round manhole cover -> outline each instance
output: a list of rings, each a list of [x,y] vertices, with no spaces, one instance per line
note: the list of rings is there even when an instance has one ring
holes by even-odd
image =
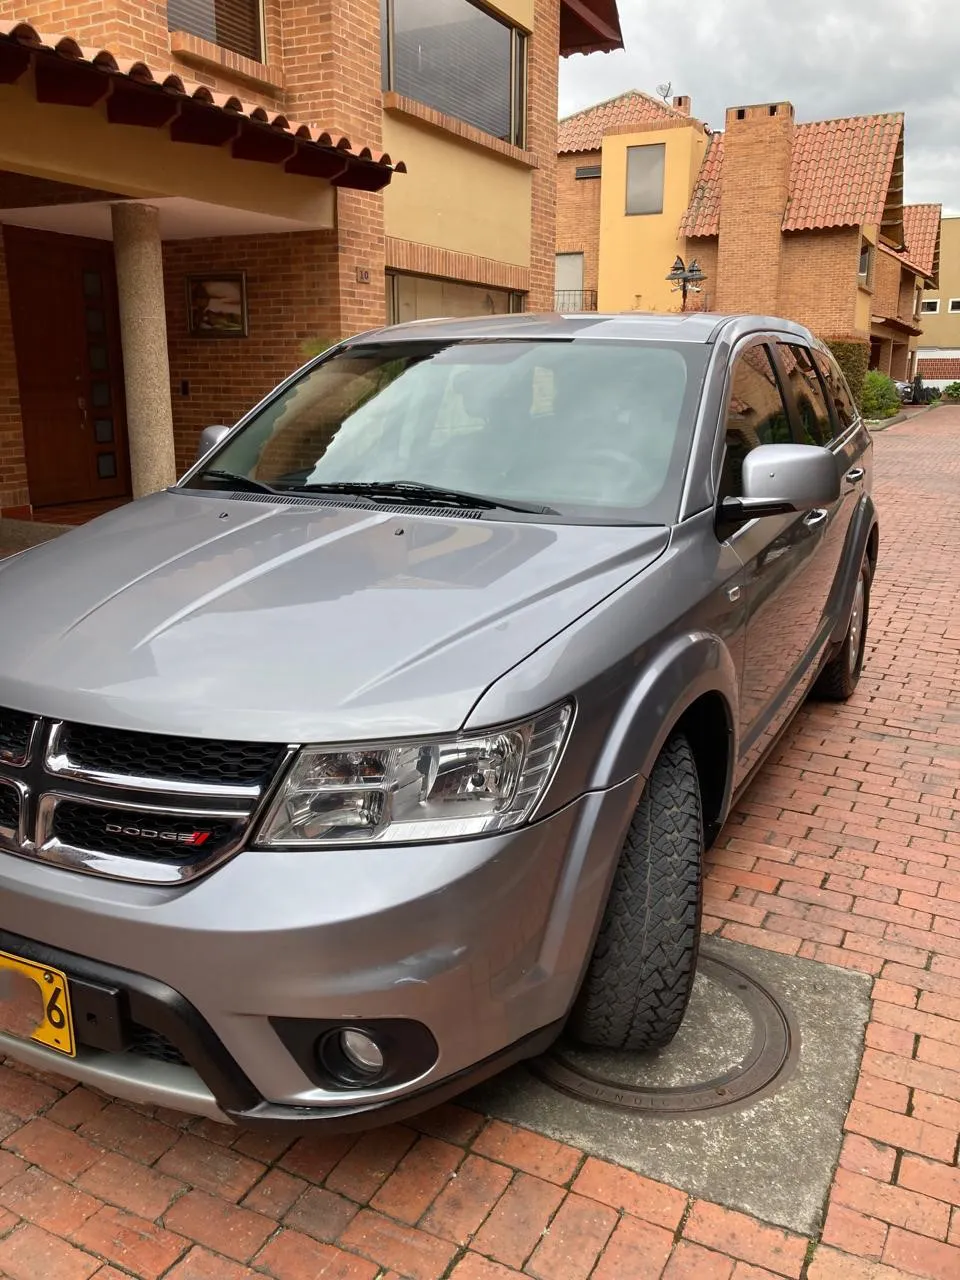
[[[529,1064],[533,1071],[552,1086],[576,1099],[654,1117],[705,1116],[742,1108],[777,1090],[785,1082],[799,1057],[800,1035],[791,1013],[753,974],[728,960],[701,951],[693,993],[681,1031],[670,1046],[654,1054],[642,1054],[594,1049],[561,1040],[549,1053]]]

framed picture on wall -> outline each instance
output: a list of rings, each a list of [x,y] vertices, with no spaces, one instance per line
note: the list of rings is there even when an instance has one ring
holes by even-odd
[[[248,320],[245,272],[221,272],[186,276],[188,316],[188,331],[190,336],[206,338],[239,338],[248,336]]]

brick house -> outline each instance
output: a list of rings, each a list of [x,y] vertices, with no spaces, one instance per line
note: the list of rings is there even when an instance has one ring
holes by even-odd
[[[797,124],[789,102],[730,108],[723,133],[714,132],[690,114],[690,99],[676,97],[669,104],[636,91],[561,120],[558,142],[558,289],[582,290],[582,305],[607,309],[680,310],[681,296],[666,278],[676,257],[697,261],[704,274],[703,289],[686,304],[719,311],[779,314],[805,324],[826,340],[859,348],[861,360],[901,378],[911,372],[922,289],[936,280],[939,236],[932,231],[940,206],[902,206],[903,117],[896,114]]]
[[[960,380],[960,217],[943,217],[940,226],[940,270],[938,284],[924,293],[921,305],[921,323],[924,328],[918,344],[919,370],[925,381],[942,388],[948,384]]]
[[[558,56],[621,47],[617,0],[108,0],[78,7],[67,0],[7,0],[0,19],[0,505],[0,515],[21,516],[78,503],[119,501],[164,486],[191,461],[202,426],[235,420],[316,347],[395,318],[550,308],[554,284]]]

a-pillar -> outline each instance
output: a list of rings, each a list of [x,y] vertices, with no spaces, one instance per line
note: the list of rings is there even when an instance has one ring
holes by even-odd
[[[130,202],[111,205],[126,398],[126,413],[134,498],[163,489],[175,481],[176,473],[159,215],[156,207]]]

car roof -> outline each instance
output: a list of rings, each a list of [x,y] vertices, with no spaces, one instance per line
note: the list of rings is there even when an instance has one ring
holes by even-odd
[[[446,341],[469,339],[567,339],[582,338],[620,340],[678,342],[702,344],[715,342],[721,334],[733,341],[752,332],[775,331],[790,334],[811,344],[815,341],[807,329],[789,320],[761,315],[728,315],[698,312],[684,314],[628,312],[624,313],[539,314],[525,313],[470,318],[430,319],[408,322],[361,334],[350,342]]]

